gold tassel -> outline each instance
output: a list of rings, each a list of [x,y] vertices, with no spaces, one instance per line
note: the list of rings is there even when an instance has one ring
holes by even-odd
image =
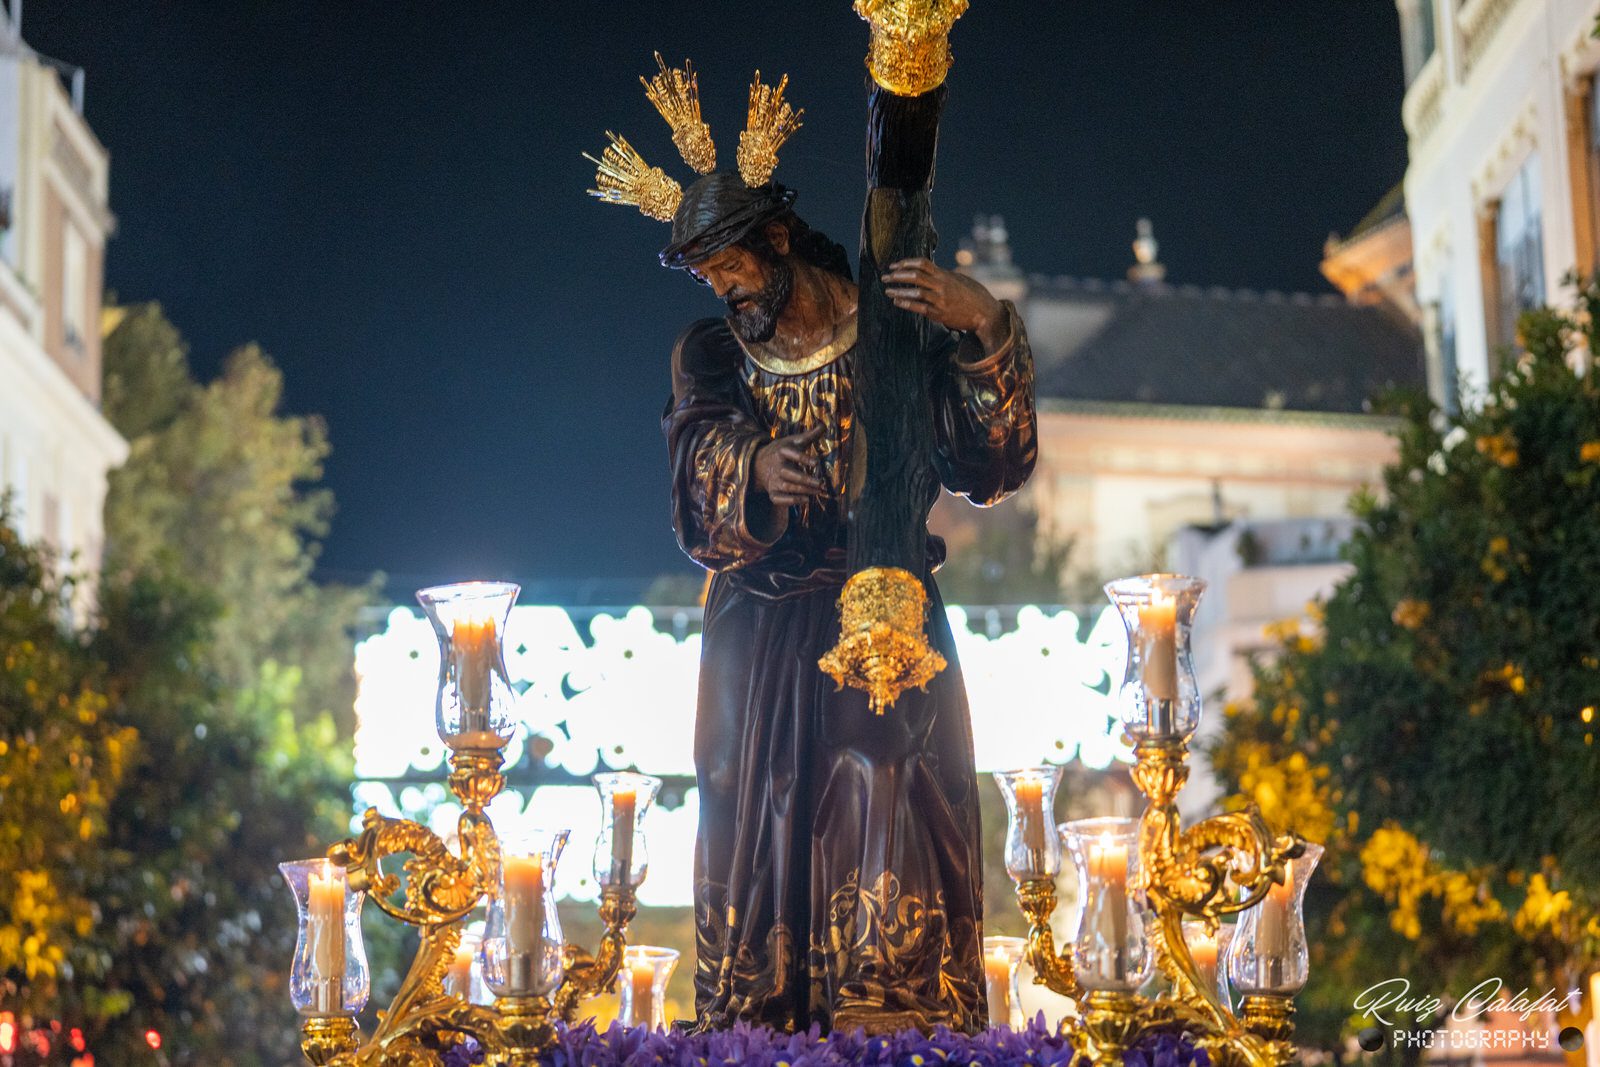
[[[841,632],[839,643],[819,660],[819,667],[837,682],[841,690],[845,685],[866,691],[873,713],[881,715],[907,688],[925,689],[928,682],[947,665],[945,659],[929,645],[925,632],[929,602],[922,582],[912,573],[900,568],[873,567],[849,577],[840,596]]]

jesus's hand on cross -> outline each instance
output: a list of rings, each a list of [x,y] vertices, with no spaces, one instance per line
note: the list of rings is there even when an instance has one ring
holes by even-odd
[[[975,333],[988,352],[996,352],[1006,340],[1007,321],[1003,306],[981,283],[965,275],[941,268],[930,259],[919,257],[892,262],[882,276],[886,293],[897,307],[917,313],[951,330]]]

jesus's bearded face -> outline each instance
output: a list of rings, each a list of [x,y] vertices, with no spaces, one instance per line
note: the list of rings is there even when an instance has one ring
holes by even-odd
[[[793,295],[795,270],[787,255],[781,253],[769,243],[757,242],[752,245],[734,245],[691,264],[689,270],[692,275],[709,286],[728,307],[730,324],[735,333],[745,342],[758,343],[770,340],[776,332],[778,321]]]

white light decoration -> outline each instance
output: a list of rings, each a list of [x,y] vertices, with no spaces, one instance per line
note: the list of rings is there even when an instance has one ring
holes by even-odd
[[[609,768],[633,768],[657,776],[692,777],[694,719],[701,640],[697,633],[681,641],[660,630],[645,606],[591,619],[587,643],[566,609],[547,606],[518,606],[511,611],[504,644],[508,672],[521,694],[517,714],[527,728],[505,749],[508,767],[521,763],[528,733],[550,742],[547,766],[581,778]],[[978,771],[1075,760],[1097,770],[1131,758],[1121,735],[1110,681],[1122,677],[1127,646],[1120,621],[1109,605],[1097,615],[1086,636],[1075,612],[1021,608],[1014,629],[992,638],[971,629],[966,609],[947,608],[971,708]],[[421,613],[397,607],[382,630],[357,645],[356,808],[421,818],[448,840],[460,811],[437,780],[446,754],[434,728],[433,702],[438,671],[438,642]],[[579,900],[597,899],[587,855],[600,830],[598,794],[586,786],[546,785],[525,796],[514,783],[488,809],[503,834],[534,826],[571,828],[571,849],[584,860],[561,865],[557,893]],[[643,906],[690,906],[698,795],[691,787],[677,808],[656,807],[649,816],[650,875],[639,891]]]

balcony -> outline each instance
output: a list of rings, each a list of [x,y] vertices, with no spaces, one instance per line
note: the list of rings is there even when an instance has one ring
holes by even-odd
[[[1442,115],[1443,98],[1446,80],[1443,52],[1436,50],[1424,64],[1407,90],[1402,105],[1403,123],[1413,144],[1419,144],[1427,139],[1438,126]]]
[[[1520,0],[1464,0],[1456,17],[1457,26],[1461,41],[1462,77],[1466,77],[1485,52],[1509,13]]]

